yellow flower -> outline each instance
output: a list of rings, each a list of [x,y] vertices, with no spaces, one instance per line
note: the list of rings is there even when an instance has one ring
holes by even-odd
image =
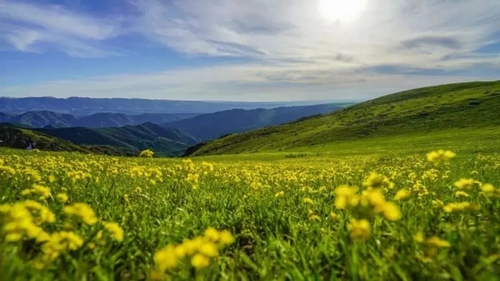
[[[55,180],[55,176],[51,174],[52,175],[49,175],[48,179],[50,183],[53,183]]]
[[[455,194],[456,197],[469,197],[469,194],[463,191],[457,191]]]
[[[197,269],[201,269],[206,268],[209,264],[210,263],[209,258],[201,254],[197,254],[193,256],[191,260],[191,264]]]
[[[154,156],[154,152],[151,150],[150,149],[146,149],[146,150],[141,151],[139,155],[139,157],[152,158]]]
[[[210,241],[215,242],[219,239],[220,235],[218,231],[214,228],[212,227],[208,227],[204,232],[205,237],[207,237]]]
[[[218,250],[217,246],[213,243],[209,242],[204,242],[199,249],[199,252],[209,257],[214,257],[218,256]]]
[[[427,244],[429,244],[429,245],[442,248],[449,247],[451,246],[449,242],[445,240],[443,240],[435,236],[428,239],[427,240]]]
[[[491,184],[482,184],[480,188],[482,192],[486,193],[488,193],[486,194],[495,192],[495,187]]]
[[[53,258],[58,256],[61,252],[69,250],[76,250],[80,248],[83,244],[83,239],[75,233],[71,232],[62,231],[58,232],[52,234],[47,242],[42,245],[42,251],[48,256]]]
[[[371,172],[368,176],[363,183],[363,187],[364,186],[368,188],[388,188],[392,189],[394,187],[394,183],[390,181],[387,177],[379,174],[375,172]]]
[[[411,194],[411,192],[407,190],[401,189],[396,194],[394,198],[394,200],[401,201],[405,200],[409,198]]]
[[[171,269],[177,266],[179,262],[176,254],[175,247],[171,245],[167,245],[167,246],[161,249],[154,254],[154,258],[153,258],[156,266],[159,270],[164,271],[170,269]]]
[[[309,204],[314,204],[314,201],[312,199],[308,198],[304,198],[303,201],[304,203]]]
[[[470,190],[473,186],[475,182],[473,179],[461,179],[453,183],[455,184],[453,185],[459,189],[463,189]]]
[[[117,224],[119,223],[111,222],[106,222],[105,224],[104,222],[104,227],[107,231],[111,233],[113,238],[118,241],[121,242],[124,240],[124,232],[122,228]]]
[[[284,191],[280,191],[281,192],[277,192],[275,195],[275,197],[279,197],[284,195]]]
[[[427,159],[429,162],[440,163],[444,163],[448,162],[457,155],[453,152],[449,150],[436,150],[438,151],[434,151],[427,153]]]
[[[398,220],[401,218],[401,214],[399,209],[395,204],[388,202],[383,207],[383,214],[386,219],[391,220]]]
[[[310,215],[310,220],[316,221],[320,221],[321,220],[319,216],[314,214]]]
[[[358,200],[360,199],[356,200],[358,198],[356,194],[358,192],[358,188],[356,187],[352,187],[345,185],[344,185],[337,187],[335,190],[335,207],[338,209],[344,209],[349,205],[347,204],[352,204],[357,205],[356,201],[360,201]]]
[[[220,238],[219,242],[223,245],[227,245],[232,244],[235,240],[233,236],[230,231],[226,230],[220,232]]]
[[[369,235],[370,231],[370,226],[369,222],[365,219],[358,220],[354,219],[349,223],[347,227],[350,232],[350,237],[354,239],[363,239],[367,237]]]
[[[181,258],[185,257],[187,253],[186,248],[182,243],[181,245],[177,245],[175,248],[175,255],[180,258]]]
[[[67,195],[63,193],[60,193],[56,195],[57,200],[61,203],[66,203],[69,199]]]
[[[425,238],[423,233],[421,232],[417,232],[419,233],[416,233],[413,237],[414,240],[419,243],[423,243]]]
[[[91,225],[95,224],[98,220],[94,212],[90,206],[85,203],[76,203],[74,204],[69,206],[65,206],[63,210],[66,214],[70,215],[74,215],[81,218],[86,224]]]

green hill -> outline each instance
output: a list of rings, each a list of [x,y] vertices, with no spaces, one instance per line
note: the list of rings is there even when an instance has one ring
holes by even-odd
[[[348,142],[365,141],[383,139],[391,139],[395,140],[404,136],[411,136],[417,138],[424,135],[430,137],[425,141],[432,140],[432,136],[443,136],[453,131],[454,137],[460,137],[462,130],[464,133],[474,130],[495,128],[494,132],[500,124],[500,81],[451,84],[415,89],[385,96],[342,109],[330,114],[315,116],[279,126],[269,127],[243,133],[234,134],[217,139],[189,149],[187,155],[192,156],[222,154],[233,154],[257,152],[267,152],[292,150],[308,150],[314,147],[335,146]]]
[[[115,147],[105,146],[97,146],[93,145],[83,146],[78,145],[66,140],[64,140],[29,129],[16,126],[16,125],[3,123],[5,124],[0,124],[0,147],[6,147],[20,149],[26,149],[31,143],[34,148],[46,151],[61,151],[85,153],[102,154],[120,156],[129,156],[134,155],[124,150]]]
[[[32,129],[34,131],[69,141],[78,145],[93,145],[114,147],[126,150],[133,154],[137,154],[144,149],[152,149],[159,156],[181,156],[189,146],[198,143],[196,139],[178,129],[168,129],[149,122],[140,125],[132,126],[125,126],[117,128],[100,128],[96,129],[80,127],[60,128],[44,128]]]

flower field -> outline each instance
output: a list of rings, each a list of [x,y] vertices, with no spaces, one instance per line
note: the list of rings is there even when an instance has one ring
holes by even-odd
[[[236,156],[205,159],[118,158],[77,154],[0,150],[0,271],[5,280],[499,280],[500,271],[500,154],[464,154],[442,151],[393,157],[383,156],[307,157],[268,159],[240,159]]]

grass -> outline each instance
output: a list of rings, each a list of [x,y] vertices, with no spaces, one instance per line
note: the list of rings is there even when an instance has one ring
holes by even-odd
[[[55,238],[57,232],[70,231],[82,239],[73,251],[61,248],[58,258],[50,259],[44,253],[44,244],[25,238],[20,241],[5,241],[8,230],[0,232],[0,270],[7,280],[147,280],[163,277],[172,280],[497,280],[500,272],[500,249],[498,239],[500,231],[499,198],[485,196],[481,191],[483,184],[491,182],[500,196],[500,154],[487,150],[492,140],[479,141],[479,134],[472,143],[443,135],[443,141],[419,147],[395,149],[389,154],[383,149],[368,153],[366,149],[351,153],[301,152],[214,156],[186,159],[155,159],[121,158],[64,153],[32,152],[2,149],[0,154],[1,210],[7,205],[34,200],[47,207],[56,217],[55,222],[39,224],[45,232],[53,235],[47,244],[63,244]],[[388,204],[397,207],[402,217],[389,219],[369,208],[338,209],[336,188],[344,184],[360,187],[373,170],[395,184],[394,188],[380,187]],[[191,262],[191,257],[178,258],[166,248],[170,244],[186,250],[185,239],[193,239],[211,227],[232,232],[234,242],[218,249],[215,257],[200,256],[208,260],[208,265]],[[426,161],[424,152],[430,148],[455,147],[458,154],[449,165],[435,165]],[[82,217],[67,215],[63,208],[79,202],[87,203],[94,211],[100,222],[90,225],[82,223]],[[100,238],[95,234],[104,227],[104,222],[117,222],[124,232],[124,241],[117,241],[113,232],[105,230]],[[481,209],[447,213],[442,204],[465,202],[478,205]],[[23,195],[23,190],[32,188],[34,183],[50,188],[50,194]],[[357,233],[347,227],[352,221],[366,219],[371,227],[367,234],[358,225]],[[478,181],[468,189],[458,189],[452,184],[462,178],[471,178]],[[158,268],[170,259],[179,260],[177,265],[161,274]],[[411,196],[405,201],[396,201],[393,196],[401,189],[409,191]],[[198,251],[206,253],[211,241],[194,239],[200,243]],[[56,201],[60,193],[66,194],[70,201],[63,203]],[[5,227],[9,221],[4,210],[0,222]],[[420,231],[426,238],[420,242],[413,239]],[[163,249],[164,256],[154,255]]]

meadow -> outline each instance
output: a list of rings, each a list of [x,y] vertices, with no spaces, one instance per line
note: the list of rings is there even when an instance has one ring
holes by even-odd
[[[436,146],[433,153],[407,149],[399,152],[337,154],[307,153],[287,153],[200,157],[189,159],[143,158],[124,158],[72,153],[58,153],[0,149],[0,269],[2,280],[482,280],[500,280],[500,153],[491,151],[451,150],[438,151]]]

